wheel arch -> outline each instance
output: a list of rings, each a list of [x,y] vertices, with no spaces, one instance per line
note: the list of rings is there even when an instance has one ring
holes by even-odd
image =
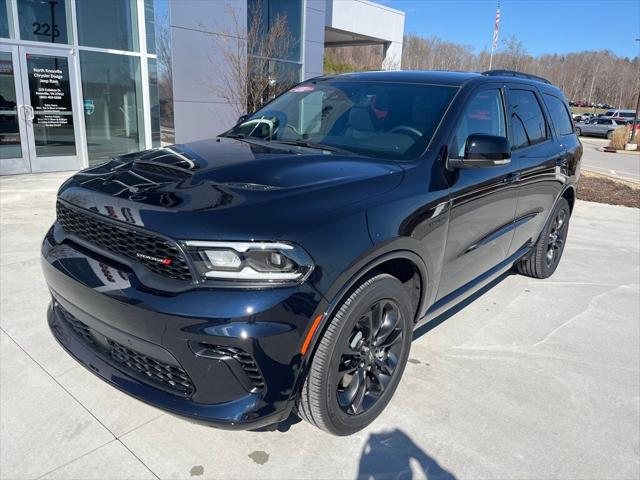
[[[428,267],[419,255],[405,244],[393,242],[368,254],[340,275],[326,294],[327,304],[323,311],[321,320],[312,336],[309,347],[304,356],[305,370],[313,357],[318,343],[325,331],[329,322],[341,304],[343,299],[349,295],[354,287],[374,272],[380,272],[387,273],[399,279],[408,290],[413,303],[414,324],[417,320],[426,302],[430,295],[433,285],[430,279]]]

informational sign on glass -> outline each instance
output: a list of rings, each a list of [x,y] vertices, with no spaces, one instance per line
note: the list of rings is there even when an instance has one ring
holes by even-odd
[[[27,55],[27,67],[28,71],[31,105],[33,109],[33,125],[37,156],[75,155],[75,144],[72,105],[69,78],[68,58],[62,57],[39,55]]]

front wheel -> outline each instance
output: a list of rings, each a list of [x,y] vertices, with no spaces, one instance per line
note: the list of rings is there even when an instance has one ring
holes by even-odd
[[[563,252],[567,236],[571,211],[567,199],[561,198],[558,202],[552,213],[549,221],[530,253],[528,254],[516,264],[518,270],[521,274],[535,278],[547,278],[553,274],[559,263]]]
[[[411,300],[403,284],[393,276],[380,273],[369,278],[354,289],[331,320],[318,346],[309,371],[296,405],[298,415],[315,426],[335,435],[350,435],[366,427],[381,413],[392,397],[401,377],[408,358],[412,337],[413,320],[410,308]]]

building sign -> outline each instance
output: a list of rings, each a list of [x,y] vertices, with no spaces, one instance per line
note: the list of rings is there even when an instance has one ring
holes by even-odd
[[[30,55],[28,59],[28,67],[31,105],[34,110],[34,124],[52,128],[69,127],[73,122],[67,58]]]

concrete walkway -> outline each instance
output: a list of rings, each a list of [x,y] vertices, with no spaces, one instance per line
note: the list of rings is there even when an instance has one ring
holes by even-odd
[[[417,332],[406,373],[391,404],[374,425],[357,435],[345,438],[330,437],[302,422],[291,421],[274,432],[228,432],[195,425],[142,404],[106,385],[70,358],[56,343],[46,327],[45,310],[49,299],[39,266],[39,242],[54,218],[54,193],[66,174],[0,178],[0,328],[0,478],[104,479],[111,478],[274,478],[508,478],[637,479],[640,474],[640,210],[577,202],[563,261],[553,278],[541,282],[512,274],[433,329]]]

